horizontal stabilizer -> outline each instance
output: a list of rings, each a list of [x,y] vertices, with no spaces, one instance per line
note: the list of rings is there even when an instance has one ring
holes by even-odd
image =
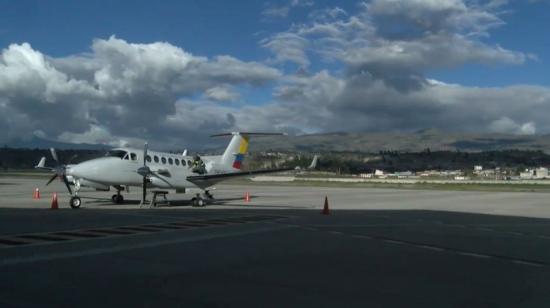
[[[40,161],[39,162],[34,168],[37,169],[54,170],[54,168],[48,167],[45,166],[46,159],[45,157],[41,157]]]
[[[307,167],[307,169],[315,169],[317,165],[318,161],[318,155],[314,155],[313,159],[310,165],[310,166]]]
[[[45,163],[46,159],[45,157],[41,157],[40,161],[39,162],[35,167],[36,168],[43,168],[45,167]]]

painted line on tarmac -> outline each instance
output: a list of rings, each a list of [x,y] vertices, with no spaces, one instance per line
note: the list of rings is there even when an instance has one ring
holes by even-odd
[[[354,238],[365,239],[371,239],[369,240],[375,239],[370,236],[364,235],[351,234],[353,235],[350,235]]]
[[[461,251],[457,251],[456,253],[460,255],[467,256],[471,257],[480,258],[488,259],[493,258],[492,256],[478,253],[469,252]],[[514,262],[516,261],[511,261]]]
[[[503,255],[489,254],[441,246],[405,240],[396,239],[383,236],[358,234],[348,233],[331,230],[318,230],[333,234],[338,234],[334,232],[344,235],[348,235],[354,238],[373,240],[380,241],[391,244],[404,245],[421,249],[434,251],[442,253],[450,253],[469,257],[485,259],[493,259],[512,263],[520,265],[524,265],[538,267],[545,267],[550,265],[547,262],[527,259],[504,256]]]
[[[413,219],[409,219],[401,217],[391,217],[383,215],[372,215],[368,214],[364,216],[372,217],[389,218],[394,218],[403,220],[408,221],[413,221],[423,223],[430,223],[439,226],[470,229],[471,230],[476,230],[480,231],[497,233],[530,238],[550,239],[550,236],[546,236],[534,233],[532,234],[525,233],[513,231],[502,231],[490,228],[487,226],[500,226],[509,227],[510,225],[503,224],[491,225],[483,224],[485,225],[479,226],[473,225],[471,226],[460,224],[445,223],[445,222],[437,220],[429,220],[418,218]],[[522,225],[533,226],[528,224],[514,224],[514,226]],[[407,224],[402,224],[401,226],[407,226]],[[375,224],[371,226],[376,226]],[[399,226],[397,223],[396,226]],[[547,224],[544,225],[547,226]]]
[[[186,216],[183,215],[188,213],[186,212],[181,211],[182,215],[175,216],[155,215],[138,214],[132,213],[121,213],[115,212],[103,211],[102,214],[112,215],[119,216],[141,217],[148,218],[153,218],[170,219],[185,218],[189,218]],[[197,217],[195,218],[199,218],[201,217]]]
[[[328,227],[349,228],[359,228],[380,227],[419,227],[421,226],[417,224],[405,223],[400,223],[392,224],[394,223],[381,224],[377,223],[379,224],[332,224],[328,225],[316,224],[305,225],[311,227],[321,227],[319,228]]]
[[[498,231],[495,230],[490,228],[482,227],[474,227],[474,229],[481,231],[496,232]],[[509,234],[511,233],[509,232],[505,232]]]
[[[299,227],[301,229],[309,231],[319,231],[318,229],[306,227],[296,226]]]
[[[0,236],[0,249],[7,249],[25,245],[46,245],[64,241],[71,241],[122,236],[139,235],[151,233],[177,231],[187,229],[218,227],[240,224],[263,222],[277,219],[288,218],[283,216],[267,215],[257,215],[253,216],[240,216],[235,219],[228,218],[220,219],[222,218],[199,219],[149,224],[132,225],[86,229],[34,233],[14,234],[4,235]]]
[[[223,232],[219,234],[201,235],[178,239],[172,240],[167,240],[136,244],[122,245],[106,248],[89,249],[89,250],[51,254],[47,255],[36,255],[29,257],[18,257],[10,259],[6,259],[0,260],[0,266],[4,266],[33,263],[44,261],[49,261],[63,259],[91,256],[120,252],[138,249],[153,248],[168,245],[178,244],[224,238],[277,231],[288,229],[291,227],[279,225],[272,225],[268,228],[266,227],[243,231],[235,231]]]

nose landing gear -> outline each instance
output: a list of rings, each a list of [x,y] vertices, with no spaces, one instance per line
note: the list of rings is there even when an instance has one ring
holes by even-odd
[[[116,191],[117,189],[117,194],[112,195],[111,200],[112,198],[113,203],[118,204],[123,204],[124,202],[124,198],[122,194],[121,196],[121,190],[124,188],[120,187],[115,187]]]
[[[80,198],[79,197],[75,195],[76,196],[72,196],[70,200],[70,204],[71,208],[75,209],[79,209],[82,203]]]

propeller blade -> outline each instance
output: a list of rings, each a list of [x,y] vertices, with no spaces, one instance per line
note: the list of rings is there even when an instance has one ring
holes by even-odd
[[[148,149],[148,144],[147,141],[144,145],[143,163],[145,167],[146,165],[146,160]]]
[[[53,175],[46,184],[46,186],[50,184],[53,180],[56,180],[54,179],[58,176],[57,173]]]
[[[146,161],[148,149],[148,145],[147,141],[144,145],[143,158],[143,167],[138,169],[138,173],[142,175],[143,176],[142,191],[142,204],[145,204],[146,200],[146,193],[147,195],[146,189],[147,179],[147,175],[151,173],[150,169],[148,168],[146,164],[147,160]]]
[[[145,204],[146,200],[146,184],[147,180],[145,176],[143,178],[142,195],[142,204]]]
[[[68,180],[65,174],[63,174],[62,178],[64,183],[66,186],[71,196],[72,196],[72,191],[69,184]]]
[[[54,147],[50,148],[50,152],[54,160],[59,163],[58,157],[54,148],[52,148]]]

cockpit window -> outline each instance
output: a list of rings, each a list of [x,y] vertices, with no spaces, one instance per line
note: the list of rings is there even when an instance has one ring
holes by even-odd
[[[111,157],[117,157],[121,159],[123,159],[127,154],[127,152],[122,150],[111,150],[113,151],[109,151],[106,156]]]
[[[135,161],[136,159],[137,161],[137,155],[134,153],[130,153],[131,160]]]

